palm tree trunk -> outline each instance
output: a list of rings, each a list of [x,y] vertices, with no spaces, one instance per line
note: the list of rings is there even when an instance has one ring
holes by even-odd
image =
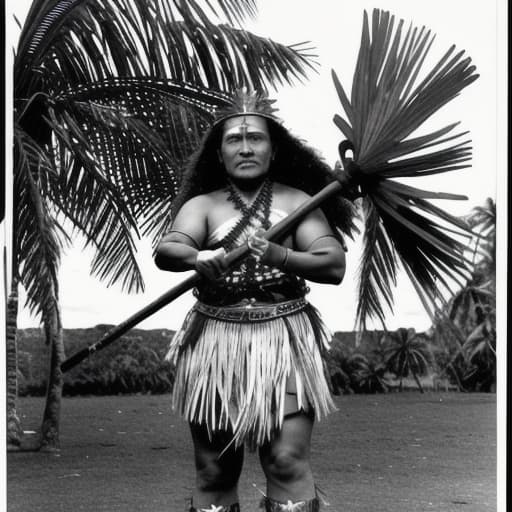
[[[59,450],[60,446],[59,436],[61,403],[63,382],[63,376],[60,366],[65,357],[63,338],[63,333],[58,302],[55,299],[44,319],[46,334],[46,339],[51,351],[50,358],[50,363],[46,401],[41,430],[41,449],[47,451]]]
[[[16,408],[18,387],[17,376],[18,367],[17,364],[17,342],[16,338],[17,328],[18,300],[18,280],[13,278],[11,285],[11,290],[7,301],[6,314],[6,383],[7,399],[6,404],[7,424],[7,441],[8,447],[14,448],[20,445],[23,436],[23,432]]]
[[[454,377],[458,387],[459,391],[465,391],[465,389],[461,382],[456,370],[453,364],[457,357],[461,354],[464,359],[463,344],[463,340],[461,340],[459,334],[456,330],[449,317],[447,324],[450,330],[454,336],[456,340],[457,344],[457,349],[455,354],[445,366],[444,368],[441,368],[441,374],[446,374],[449,368]],[[439,341],[444,344],[442,345],[448,350],[446,341],[443,336],[437,335],[437,344],[440,345]]]
[[[446,365],[446,369],[450,369],[456,381],[459,391],[466,391],[460,379],[456,369],[453,364],[455,358]],[[459,354],[456,354],[456,358],[457,356]]]
[[[421,393],[424,393],[424,389],[423,388],[416,372],[412,371],[413,377]]]

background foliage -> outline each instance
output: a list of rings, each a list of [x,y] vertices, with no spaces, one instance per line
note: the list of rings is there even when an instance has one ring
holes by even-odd
[[[63,391],[64,395],[113,395],[125,393],[163,393],[172,391],[172,366],[163,359],[173,332],[168,330],[142,330],[134,329],[114,346],[109,347],[95,354],[65,375]],[[19,392],[21,396],[31,395],[40,396],[45,395],[46,387],[47,369],[49,364],[47,352],[43,343],[44,335],[41,329],[24,329],[18,331],[19,355]],[[100,339],[111,326],[107,325],[98,325],[92,328],[80,329],[64,329],[64,340],[68,353],[72,354],[79,349]]]
[[[158,394],[171,392],[174,374],[172,365],[164,360],[168,345],[175,332],[164,329],[147,330],[134,329],[117,343],[93,355],[65,375],[64,395],[110,395],[139,393]],[[333,394],[376,393],[400,390],[400,380],[404,391],[418,389],[417,381],[410,375],[400,375],[390,359],[394,333],[377,330],[365,332],[358,344],[356,331],[335,332],[327,365]],[[456,340],[444,324],[425,333],[408,333],[418,338],[426,348],[427,370],[418,374],[423,390],[437,390],[492,391],[495,380],[495,363],[489,366],[489,360],[474,374],[474,361],[456,358],[455,373],[446,367],[457,352]],[[43,341],[44,337],[42,330],[33,328],[18,330],[20,396],[41,396],[45,395],[48,358]],[[98,325],[92,328],[80,329],[64,329],[64,338],[69,356],[80,348],[99,340],[112,325]],[[472,380],[463,378],[472,371]],[[446,335],[440,334],[441,329]]]

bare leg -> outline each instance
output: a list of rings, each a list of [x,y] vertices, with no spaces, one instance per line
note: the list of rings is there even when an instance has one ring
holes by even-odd
[[[274,500],[285,503],[289,501],[295,502],[309,500],[315,497],[314,482],[309,460],[310,456],[310,448],[313,420],[309,415],[300,412],[284,419],[283,428],[273,440],[260,448],[260,459],[267,481],[267,496]]]
[[[223,453],[231,438],[231,432],[220,432],[213,434],[211,440],[206,429],[203,425],[190,424],[194,447],[196,471],[196,487],[193,494],[193,505],[197,508],[209,508],[213,505],[220,506],[230,506],[238,501],[238,482],[242,468],[244,455],[243,447],[236,449],[232,446]]]

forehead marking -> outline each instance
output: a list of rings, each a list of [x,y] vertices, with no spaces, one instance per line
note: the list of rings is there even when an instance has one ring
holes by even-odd
[[[237,124],[226,129],[225,128],[224,136],[235,134],[239,135],[240,134],[245,136],[249,132],[266,134],[265,128],[256,122],[253,123],[249,118],[249,121],[245,115],[242,119],[240,124]]]
[[[247,119],[244,115],[243,120],[240,126],[240,130],[243,135],[246,135],[248,130],[249,126],[247,122]]]

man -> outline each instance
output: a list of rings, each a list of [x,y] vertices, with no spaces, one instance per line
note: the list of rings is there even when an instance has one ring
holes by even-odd
[[[234,98],[232,107],[221,114],[193,159],[185,176],[182,195],[176,203],[172,229],[156,248],[156,264],[163,270],[178,271],[195,269],[205,277],[196,291],[198,300],[171,344],[168,357],[177,365],[172,405],[189,421],[194,445],[197,476],[190,511],[239,511],[237,485],[243,463],[244,443],[257,447],[267,484],[264,506],[267,511],[317,511],[319,506],[309,460],[310,441],[314,420],[334,409],[325,377],[322,355],[328,348],[329,336],[316,311],[303,297],[308,292],[304,280],[336,284],[342,281],[345,269],[344,250],[336,227],[350,232],[352,209],[342,200],[334,200],[323,210],[316,210],[299,223],[291,235],[275,244],[262,238],[262,231],[289,214],[305,201],[310,193],[329,180],[329,169],[310,149],[293,137],[277,122],[269,101],[256,94],[242,94]],[[251,254],[232,268],[227,268],[225,253],[247,240]]]

